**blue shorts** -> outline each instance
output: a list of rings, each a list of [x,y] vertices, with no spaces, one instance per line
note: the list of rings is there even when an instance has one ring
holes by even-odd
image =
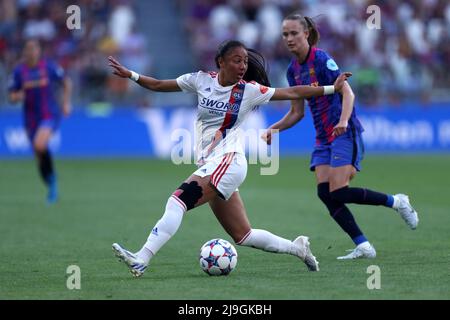
[[[32,142],[37,132],[40,128],[49,128],[53,131],[52,132],[56,131],[59,127],[59,122],[60,124],[59,118],[53,118],[45,119],[40,121],[34,126],[26,125],[26,130],[28,137]]]
[[[338,167],[348,165],[353,165],[358,172],[361,169],[360,164],[364,156],[364,146],[361,134],[362,133],[350,128],[345,133],[335,138],[331,144],[325,145],[320,145],[316,146],[311,156],[310,169],[311,171],[315,171],[315,167],[321,165],[329,165],[332,167]]]

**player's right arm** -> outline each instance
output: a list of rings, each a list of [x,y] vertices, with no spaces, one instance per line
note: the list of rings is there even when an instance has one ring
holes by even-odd
[[[16,68],[9,81],[8,87],[9,95],[9,100],[13,103],[19,102],[23,100],[24,98],[24,92],[22,86],[21,76],[18,68]]]
[[[270,126],[264,134],[260,137],[268,144],[271,145],[272,135],[274,132],[278,132],[290,128],[303,119],[305,111],[305,104],[303,99],[298,100],[291,100],[291,107],[289,111],[285,115],[282,119]]]
[[[178,85],[176,79],[166,80],[160,80],[150,77],[142,75],[139,75],[139,79],[136,82],[141,86],[148,89],[153,91],[164,92],[170,92],[181,91],[181,89]],[[130,78],[132,75],[132,71],[128,69],[122,65],[115,59],[110,56],[108,57],[109,65],[114,69],[113,74],[123,78]]]
[[[22,101],[24,98],[24,92],[21,90],[17,90],[19,91],[13,91],[9,93],[9,99],[12,103],[16,103]]]
[[[343,72],[339,76],[334,83],[334,91],[329,93],[325,92],[325,87],[321,86],[314,86],[298,85],[286,88],[276,88],[274,93],[270,101],[277,100],[293,100],[314,97],[321,96],[326,94],[330,94],[336,92],[341,92],[345,82],[353,73],[347,72]]]

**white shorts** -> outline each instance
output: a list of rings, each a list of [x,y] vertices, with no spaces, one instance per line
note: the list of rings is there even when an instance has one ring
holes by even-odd
[[[214,188],[218,191],[221,198],[228,200],[245,179],[247,172],[247,162],[245,156],[239,153],[229,153],[207,162],[196,170],[193,174],[201,177],[210,176],[210,181]]]

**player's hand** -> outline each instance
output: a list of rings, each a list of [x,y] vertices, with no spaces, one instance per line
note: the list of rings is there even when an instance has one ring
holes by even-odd
[[[62,110],[63,114],[63,116],[67,118],[71,114],[72,110],[72,108],[70,104],[71,103],[64,103],[63,106]]]
[[[24,100],[24,92],[23,90],[19,90],[17,91],[11,92],[9,97],[11,102],[14,103],[20,102]]]
[[[335,126],[334,126],[332,134],[334,136],[338,136],[346,132],[348,125],[348,121],[342,121],[342,120]]]
[[[344,72],[340,74],[334,83],[335,91],[337,92],[341,92],[345,82],[352,74],[351,72]]]
[[[263,140],[269,145],[271,144],[272,136],[272,131],[273,130],[269,129],[261,135],[261,139]]]
[[[108,57],[109,65],[109,66],[113,68],[113,74],[123,78],[129,78],[131,75],[131,71],[125,67],[121,65],[118,61],[111,56]]]

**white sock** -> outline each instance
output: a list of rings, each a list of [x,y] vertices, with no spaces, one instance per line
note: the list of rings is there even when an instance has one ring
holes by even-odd
[[[164,214],[154,227],[151,232],[146,242],[140,251],[137,253],[138,257],[144,260],[147,265],[150,260],[160,249],[176,232],[181,224],[183,216],[186,211],[185,207],[179,199],[172,195],[167,202]]]
[[[286,253],[297,256],[299,255],[299,248],[291,241],[280,237],[269,232],[265,230],[257,229],[251,229],[249,233],[239,242],[236,244],[240,245],[252,247],[266,251],[270,252],[279,253]]]
[[[139,258],[143,260],[147,266],[150,260],[153,256],[154,254],[148,249],[144,246],[135,254],[139,257]]]
[[[398,196],[394,195],[393,194],[394,202],[392,208],[394,209],[398,209],[400,205],[400,198]]]

